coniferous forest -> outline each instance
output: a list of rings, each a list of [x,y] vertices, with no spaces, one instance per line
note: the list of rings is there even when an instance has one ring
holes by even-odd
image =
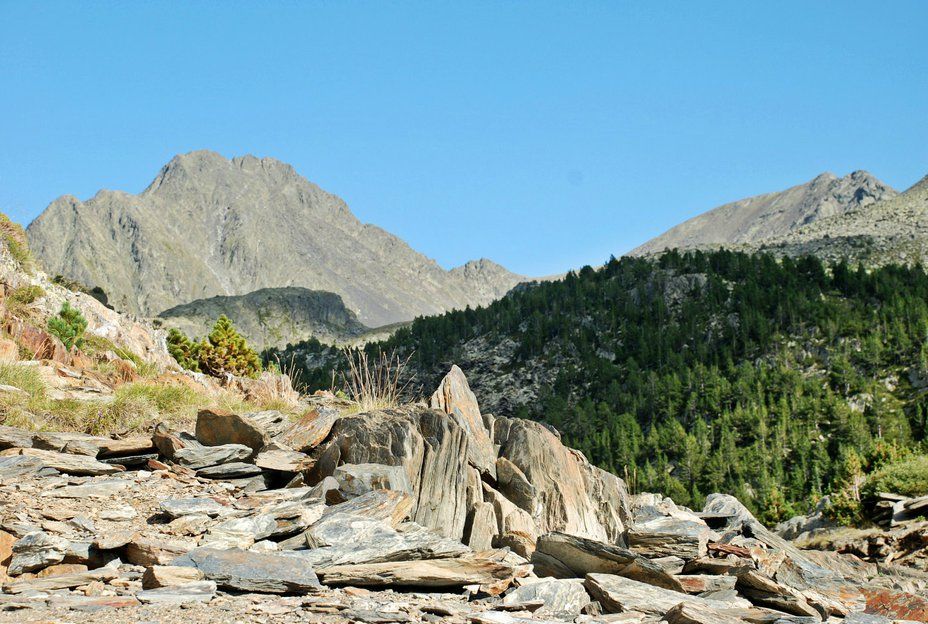
[[[411,356],[410,367],[429,388],[472,340],[513,340],[518,345],[509,367],[546,366],[552,380],[510,414],[544,421],[559,429],[566,443],[583,451],[595,463],[626,478],[634,491],[658,491],[685,505],[699,506],[706,494],[718,491],[734,494],[772,523],[807,510],[826,493],[838,499],[860,475],[907,454],[925,451],[928,377],[928,277],[921,267],[889,266],[873,269],[843,264],[827,266],[813,256],[796,259],[721,251],[665,254],[656,259],[613,258],[602,269],[585,268],[560,280],[523,286],[487,307],[418,319],[385,342],[367,347]],[[278,357],[295,355],[310,388],[329,388],[340,353],[314,341],[291,346]]]

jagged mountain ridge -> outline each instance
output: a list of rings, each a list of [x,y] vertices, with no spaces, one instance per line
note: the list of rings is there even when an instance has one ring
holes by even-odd
[[[378,326],[451,309],[490,303],[524,279],[488,260],[477,260],[449,272],[408,246],[404,241],[376,226],[359,222],[342,200],[306,180],[289,165],[273,159],[244,156],[229,160],[214,152],[198,151],[174,157],[143,192],[137,195],[119,191],[100,191],[86,203],[67,195],[56,200],[27,228],[30,243],[47,270],[90,285],[100,285],[117,308],[150,317],[174,306],[218,295],[245,295],[259,289],[294,286],[337,293],[366,326]]]
[[[768,240],[787,237],[806,225],[827,219],[836,219],[852,211],[861,211],[878,202],[895,198],[897,192],[865,171],[856,171],[840,179],[832,173],[824,173],[808,182],[782,191],[759,195],[726,204],[692,218],[674,227],[631,251],[628,255],[652,255],[671,249],[688,249],[741,246],[753,246]]]
[[[333,343],[355,338],[369,331],[344,304],[340,296],[332,292],[315,291],[299,287],[261,289],[245,295],[211,297],[176,306],[160,313],[158,317],[167,327],[179,329],[188,336],[203,337],[207,335],[211,326],[222,313],[228,316],[250,344],[259,349],[282,346],[312,337],[324,342]]]

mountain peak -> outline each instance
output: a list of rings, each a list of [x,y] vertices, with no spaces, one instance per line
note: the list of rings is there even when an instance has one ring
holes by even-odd
[[[729,203],[699,215],[674,227],[630,252],[630,255],[647,255],[674,248],[683,249],[706,248],[754,244],[766,239],[784,236],[812,222],[842,214],[896,196],[897,192],[864,170],[857,170],[841,178],[830,172],[824,172],[807,182],[779,192],[769,193]]]
[[[275,159],[246,155],[229,159],[213,151],[201,150],[177,155],[164,165],[148,188],[139,195],[106,191],[81,205],[88,209],[76,210],[67,202],[54,202],[27,229],[34,249],[49,271],[105,289],[115,307],[148,316],[191,301],[218,296],[243,296],[262,288],[300,287],[339,294],[365,325],[375,327],[451,309],[490,303],[523,279],[494,264],[479,262],[464,271],[447,271],[383,229],[360,223],[343,201],[300,176],[291,165]]]

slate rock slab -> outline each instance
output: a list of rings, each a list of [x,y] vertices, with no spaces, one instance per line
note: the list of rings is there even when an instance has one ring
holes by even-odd
[[[161,604],[174,605],[196,603],[206,603],[212,600],[216,594],[217,586],[215,582],[207,580],[186,583],[181,585],[169,586],[140,591],[135,597],[143,604]]]
[[[210,479],[233,479],[256,476],[262,473],[262,469],[256,465],[243,462],[231,462],[219,465],[203,468],[197,471],[197,476]]]
[[[202,572],[205,578],[215,582],[219,588],[232,590],[265,593],[304,593],[313,592],[320,589],[321,585],[311,565],[300,557],[277,553],[244,551],[240,549],[218,550],[210,548],[198,548],[174,560],[172,565],[193,567]]]
[[[576,618],[591,601],[589,596],[583,586],[583,582],[578,579],[549,579],[523,585],[507,594],[502,603],[508,607],[515,607],[541,602],[544,606],[545,611],[560,614],[566,614]]]
[[[181,465],[195,470],[227,463],[245,461],[254,453],[250,447],[238,444],[226,444],[226,445],[208,447],[192,446],[179,449],[174,452],[174,461]]]
[[[214,518],[224,512],[225,507],[212,498],[198,497],[200,498],[170,499],[161,502],[160,507],[163,512],[173,519],[189,515],[198,514],[203,514]]]

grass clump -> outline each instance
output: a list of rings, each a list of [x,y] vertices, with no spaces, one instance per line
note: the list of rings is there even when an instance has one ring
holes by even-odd
[[[871,475],[867,480],[863,488],[864,497],[871,497],[880,492],[888,492],[910,497],[915,497],[928,494],[928,455],[918,455],[886,466]]]
[[[7,308],[14,313],[20,313],[26,306],[30,305],[45,295],[45,290],[40,286],[31,284],[16,287],[10,293],[7,298]]]
[[[29,248],[25,232],[22,226],[12,221],[4,214],[0,213],[0,236],[5,244],[11,256],[21,267],[26,272],[30,274],[35,270],[35,261]]]
[[[348,373],[342,377],[347,396],[357,403],[361,411],[392,408],[399,406],[402,394],[409,382],[401,381],[405,378],[404,371],[409,361],[409,356],[404,361],[395,353],[388,355],[382,350],[377,358],[371,359],[365,350],[347,347],[342,351],[348,363]]]

